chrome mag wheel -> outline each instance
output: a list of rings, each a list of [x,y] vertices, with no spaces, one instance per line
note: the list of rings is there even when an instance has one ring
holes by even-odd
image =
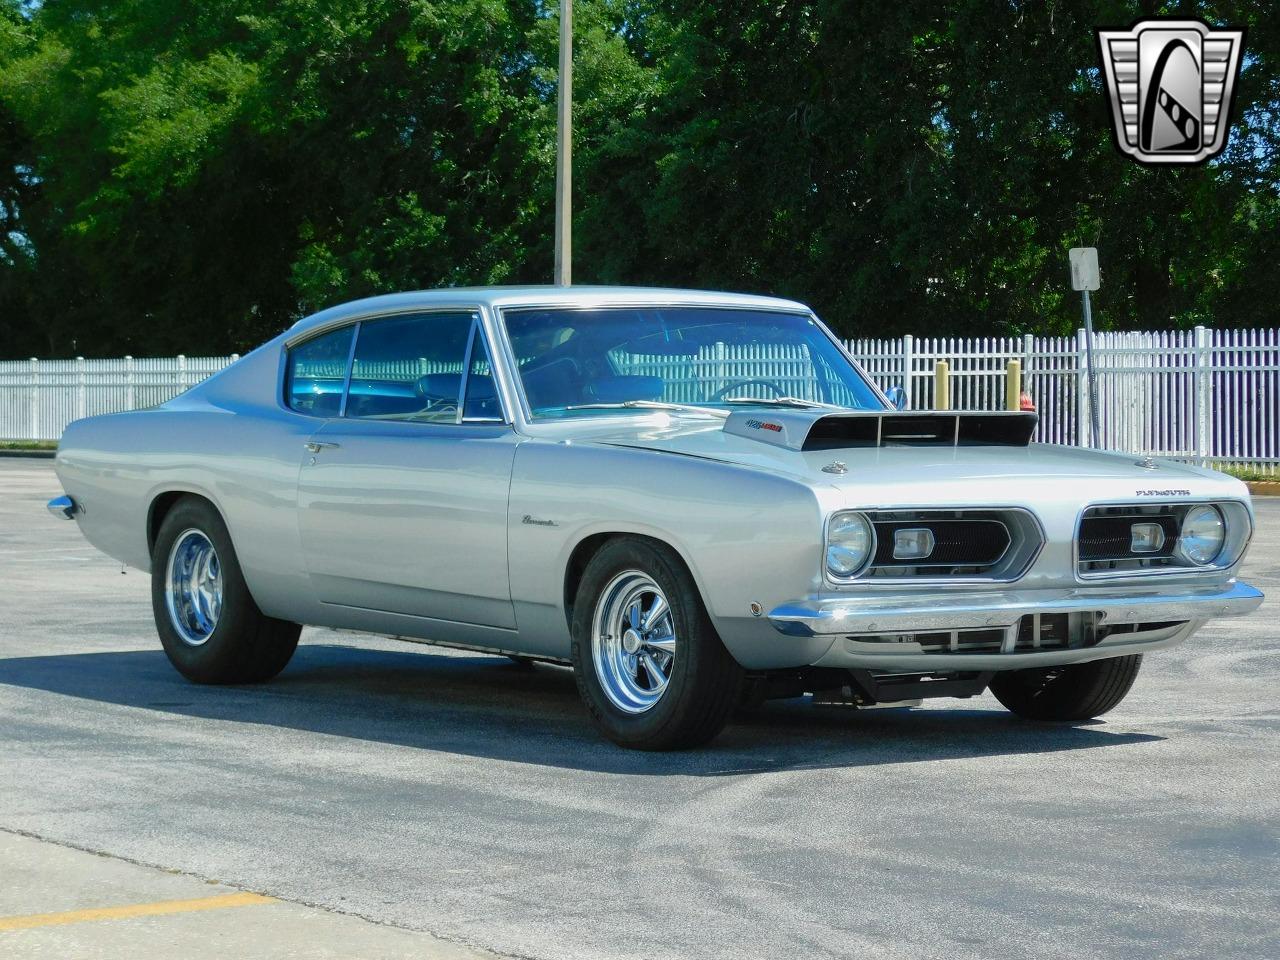
[[[677,640],[670,606],[660,587],[648,574],[630,569],[614,577],[602,592],[593,616],[592,649],[595,671],[604,693],[612,705],[629,714],[643,714],[657,704],[667,689],[677,650]]]
[[[184,531],[177,537],[169,554],[165,579],[165,597],[171,623],[183,641],[190,646],[200,646],[207,642],[217,626],[223,603],[223,582],[221,564],[215,548],[206,534],[198,529],[192,528]]]

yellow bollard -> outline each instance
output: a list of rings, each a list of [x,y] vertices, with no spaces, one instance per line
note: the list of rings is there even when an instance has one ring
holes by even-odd
[[[934,400],[934,410],[950,410],[949,362],[940,360],[935,363]]]
[[[1020,409],[1021,380],[1021,365],[1020,360],[1012,359],[1007,362],[1006,373],[1005,410],[1016,411]]]

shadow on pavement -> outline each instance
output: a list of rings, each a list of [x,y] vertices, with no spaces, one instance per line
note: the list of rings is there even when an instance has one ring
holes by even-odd
[[[1108,732],[1101,723],[1088,726],[1036,725],[1017,720],[1002,710],[974,709],[957,700],[953,709],[860,711],[815,707],[803,700],[779,701],[736,721],[706,749],[657,755],[623,750],[598,737],[579,699],[569,670],[544,664],[525,671],[503,658],[384,651],[320,644],[301,645],[286,672],[267,685],[236,687],[196,686],[179,677],[160,650],[58,655],[0,660],[0,683],[95,701],[206,719],[272,726],[463,755],[609,773],[708,776],[812,768],[853,767],[1094,748],[1161,740],[1157,736]]]

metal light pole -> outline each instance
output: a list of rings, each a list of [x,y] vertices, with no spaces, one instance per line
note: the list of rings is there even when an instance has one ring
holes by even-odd
[[[1086,334],[1086,350],[1092,446],[1095,450],[1100,448],[1099,438],[1100,434],[1094,350],[1090,291],[1099,289],[1100,275],[1096,248],[1072,248],[1069,252],[1073,289],[1081,291],[1083,299],[1083,315]]]
[[[560,0],[559,76],[557,114],[557,143],[554,278],[555,285],[568,286],[572,281],[571,202],[572,156],[572,0]]]

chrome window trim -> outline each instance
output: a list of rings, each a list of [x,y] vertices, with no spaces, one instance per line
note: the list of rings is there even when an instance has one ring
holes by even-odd
[[[1256,529],[1248,504],[1241,500],[1210,497],[1199,497],[1173,501],[1155,500],[1148,502],[1136,502],[1131,499],[1093,502],[1085,505],[1077,514],[1073,531],[1071,557],[1076,582],[1083,584],[1130,579],[1143,579],[1157,576],[1179,580],[1218,577],[1226,573],[1234,576],[1246,555]],[[1105,571],[1085,573],[1081,569],[1082,561],[1080,557],[1080,536],[1082,524],[1086,514],[1093,509],[1115,507],[1125,508],[1146,507],[1170,508],[1198,506],[1205,504],[1221,508],[1225,505],[1231,507],[1233,515],[1237,510],[1247,526],[1237,558],[1229,564],[1212,564],[1188,567],[1166,567],[1142,570]],[[1223,515],[1227,536],[1231,536],[1231,516],[1224,511]]]
[[[287,351],[307,341],[341,327],[367,321],[392,318],[408,315],[465,312],[475,314],[482,312],[482,305],[475,301],[459,301],[449,304],[435,304],[427,306],[406,306],[390,309],[364,311],[333,318],[322,324],[308,327],[290,336],[286,336],[282,343],[283,348]]]
[[[495,381],[495,391],[499,397],[503,412],[504,422],[523,435],[526,424],[522,411],[522,389],[516,369],[514,356],[507,337],[505,327],[490,306],[482,305],[480,309],[481,322],[486,334],[490,361]]]
[[[604,309],[684,309],[731,310],[792,315],[810,319],[849,363],[855,373],[882,403],[885,411],[894,409],[872,378],[864,371],[844,345],[812,310],[803,306],[722,304],[700,300],[629,300],[624,297],[603,296],[597,299],[575,298],[561,301],[504,303],[493,308],[495,325],[499,329],[514,382],[521,428],[588,421],[601,423],[601,418],[588,415],[537,419],[532,415],[519,373],[518,361],[510,342],[506,320],[506,313],[532,310],[557,310],[583,312]],[[661,411],[649,410],[612,414],[609,419],[621,422],[652,417]]]
[[[824,522],[821,548],[823,579],[828,585],[839,587],[860,586],[870,587],[914,585],[943,587],[1016,582],[1022,579],[1032,570],[1048,542],[1044,527],[1039,518],[1031,509],[1018,506],[982,505],[946,506],[916,504],[851,508],[842,508],[831,513]],[[1017,513],[1028,519],[1038,541],[1021,568],[1013,575],[999,577],[970,575],[951,577],[927,576],[895,577],[869,577],[865,574],[873,568],[870,559],[859,573],[850,578],[834,578],[826,568],[827,526],[834,515],[846,512],[862,512],[871,522],[874,537],[874,514],[900,512],[937,513],[966,512]],[[1012,533],[1002,519],[998,520],[1009,533],[1009,545],[993,567],[998,565],[1014,547]]]
[[[493,338],[485,324],[485,310],[482,304],[460,303],[440,306],[403,308],[384,312],[374,311],[337,319],[317,327],[309,328],[296,337],[288,338],[282,344],[280,370],[278,376],[277,402],[288,412],[322,422],[338,419],[354,421],[368,418],[347,417],[346,411],[355,353],[363,324],[385,319],[402,318],[406,316],[440,314],[468,314],[473,322],[468,334],[464,364],[472,354],[477,329],[486,339],[485,344],[492,346]],[[310,341],[348,326],[353,327],[353,336],[348,356],[339,414],[335,417],[316,417],[297,410],[288,405],[285,392],[290,352]],[[494,389],[503,415],[500,421],[467,421],[462,417],[463,407],[459,402],[459,418],[455,424],[441,424],[436,422],[431,425],[453,426],[470,423],[492,426],[512,426],[511,406],[504,390]],[[470,370],[464,365],[460,386],[460,397],[464,399]],[[490,362],[496,374],[498,370],[498,363],[494,357],[495,351],[490,350]],[[413,421],[400,421],[423,426],[425,422]]]
[[[895,406],[889,399],[886,392],[881,389],[875,381],[862,367],[845,344],[833,333],[816,313],[810,309],[807,314],[827,336],[872,391],[882,402],[886,411],[891,412],[899,412]],[[908,382],[904,383],[904,387],[907,391],[908,405],[910,401],[909,379],[911,374],[908,370],[906,376]]]
[[[347,359],[342,396],[341,395],[338,419],[345,419],[353,370],[354,358],[359,341],[363,321],[357,321],[353,326],[353,333]]]
[[[345,430],[353,425],[393,425],[419,432],[439,431],[443,435],[452,436],[460,439],[481,436],[487,437],[513,433],[509,424],[492,421],[465,421],[460,424],[452,422],[426,421],[384,420],[368,418],[347,418],[341,422]],[[337,423],[336,418],[330,418],[327,423]]]
[[[465,401],[470,375],[474,347],[480,320],[478,313],[473,315],[468,333],[464,352],[458,393],[456,403],[455,426],[464,423]]]

